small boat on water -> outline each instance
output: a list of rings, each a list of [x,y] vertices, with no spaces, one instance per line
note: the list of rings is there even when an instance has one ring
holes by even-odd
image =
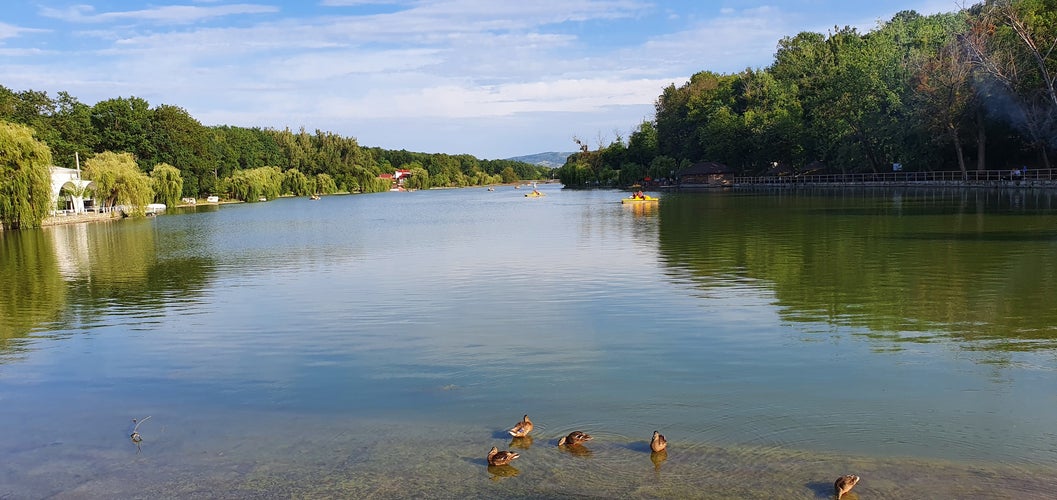
[[[537,185],[534,181],[531,185],[532,187],[532,191],[524,195],[525,197],[536,198],[545,196],[546,195],[538,190]]]
[[[145,206],[145,215],[149,217],[157,215],[157,214],[166,210],[166,205],[159,203],[152,203]]]
[[[659,198],[651,196],[645,195],[641,197],[635,197],[623,198],[621,201],[622,204],[630,204],[651,203],[655,203],[659,201]]]
[[[310,200],[318,200],[320,199],[320,195],[316,194],[314,194],[310,196]]]

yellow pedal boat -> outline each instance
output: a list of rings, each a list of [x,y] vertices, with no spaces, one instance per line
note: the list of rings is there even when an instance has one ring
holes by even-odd
[[[650,203],[655,203],[659,201],[659,198],[651,196],[645,196],[641,198],[632,197],[628,198],[623,198],[621,201],[622,204]]]

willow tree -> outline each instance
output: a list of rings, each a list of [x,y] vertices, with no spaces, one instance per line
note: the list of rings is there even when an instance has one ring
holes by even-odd
[[[406,182],[406,187],[412,189],[429,189],[431,186],[430,175],[428,171],[424,168],[419,167],[411,170],[410,176]]]
[[[226,181],[226,189],[232,198],[244,201],[257,201],[261,199],[274,199],[278,197],[282,189],[283,175],[279,168],[273,167],[260,167],[252,169],[240,170],[235,171]]]
[[[94,182],[96,197],[102,200],[102,206],[107,207],[123,206],[122,210],[131,215],[141,215],[145,213],[146,205],[150,203],[154,195],[150,178],[140,170],[133,155],[129,153],[117,153],[106,151],[94,156],[86,161],[84,176]]]
[[[0,224],[7,228],[38,227],[51,208],[51,186],[50,177],[51,153],[48,147],[33,137],[33,130],[26,126],[0,121]]]
[[[284,194],[291,194],[295,196],[305,196],[312,193],[308,177],[298,169],[290,169],[283,173],[282,186],[282,190]]]
[[[164,163],[159,163],[152,169],[151,176],[156,201],[164,204],[168,207],[175,207],[178,203],[182,194],[183,188],[183,181],[180,170],[170,164]]]
[[[338,190],[334,179],[329,175],[325,173],[318,173],[313,178],[315,186],[314,192],[317,194],[333,194]]]

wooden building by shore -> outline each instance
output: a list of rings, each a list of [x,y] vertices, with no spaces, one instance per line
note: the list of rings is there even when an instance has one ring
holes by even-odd
[[[675,173],[676,183],[679,188],[714,188],[729,187],[734,185],[734,181],[735,171],[726,165],[720,163],[708,161],[702,161],[692,165]]]

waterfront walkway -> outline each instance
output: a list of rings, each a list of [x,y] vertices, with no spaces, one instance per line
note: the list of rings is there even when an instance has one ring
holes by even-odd
[[[108,213],[99,213],[90,211],[79,213],[57,212],[56,214],[46,217],[41,223],[42,226],[49,226],[89,222],[117,220],[121,218],[120,215],[112,212]]]
[[[1013,171],[1003,170],[969,171],[964,175],[959,171],[862,173],[805,175],[767,176],[742,176],[734,178],[734,186],[764,186],[785,187],[808,186],[913,186],[985,187],[1006,188],[1012,187],[1033,188],[1057,188],[1057,169],[1040,169],[1036,170]]]

